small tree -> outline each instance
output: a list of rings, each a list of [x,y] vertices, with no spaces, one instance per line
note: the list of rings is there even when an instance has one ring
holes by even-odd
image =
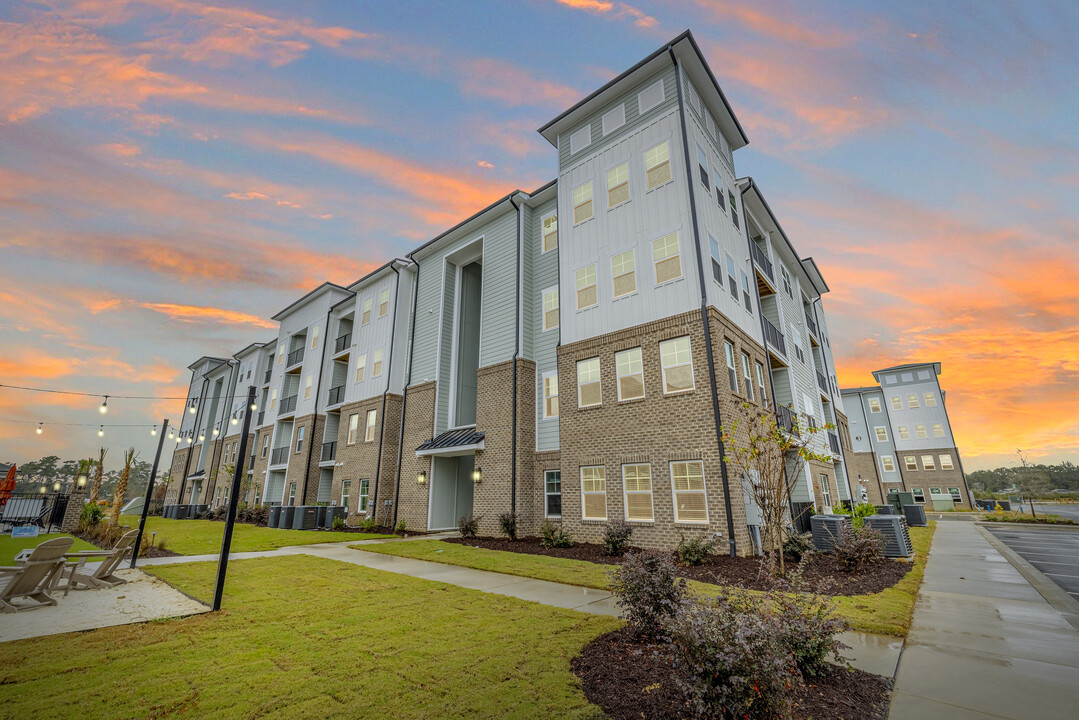
[[[723,460],[741,471],[746,490],[759,508],[765,539],[769,546],[769,553],[777,554],[780,574],[786,574],[782,547],[787,535],[787,526],[792,490],[806,463],[812,460],[831,463],[831,456],[815,452],[811,447],[817,434],[834,428],[831,424],[817,425],[801,418],[791,409],[792,422],[789,429],[778,424],[776,415],[765,402],[762,406],[741,402],[730,425],[724,425],[722,429],[726,455]]]
[[[1014,483],[1022,498],[1029,500],[1032,516],[1036,519],[1036,512],[1034,504],[1034,498],[1050,493],[1050,485],[1044,474],[1033,464],[1026,459],[1021,450],[1017,449],[1020,466],[1017,470]]]
[[[104,472],[103,467],[104,460],[107,453],[107,448],[101,447],[99,453],[99,460],[95,463],[91,460],[90,465],[95,468],[95,474],[91,485],[88,503],[92,505],[98,502]]]
[[[136,456],[135,448],[132,447],[125,451],[123,456],[124,466],[114,492],[113,499],[113,503],[110,515],[110,520],[113,525],[117,525],[119,520],[119,514],[126,492],[128,483],[131,473],[132,465]]]

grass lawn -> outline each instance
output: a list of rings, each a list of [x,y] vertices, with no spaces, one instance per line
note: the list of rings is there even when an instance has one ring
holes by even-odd
[[[509,552],[427,540],[352,547],[366,551],[430,561],[599,589],[607,589],[611,567],[585,561]],[[916,555],[911,571],[894,586],[876,594],[836,598],[840,613],[856,630],[904,637],[909,627],[915,600],[921,583],[935,522],[924,528],[909,528]],[[689,580],[689,586],[702,594],[715,594],[716,586]]]
[[[588,615],[309,556],[287,556],[231,562],[223,612],[0,644],[0,705],[8,718],[158,718],[179,716],[226,718],[503,718],[560,717],[596,720],[604,715],[584,698],[569,662],[590,640],[621,625],[615,618]],[[185,592],[202,599],[211,598],[216,566],[211,562],[154,567],[153,572]]]
[[[225,524],[221,521],[203,520],[179,520],[148,516],[144,534],[157,533],[156,541],[165,540],[167,549],[182,555],[200,555],[220,552]],[[273,550],[285,546],[394,537],[390,535],[346,533],[348,532],[286,530],[235,523],[231,547],[232,552],[243,552]],[[133,515],[123,515],[120,522],[136,529],[140,517]]]
[[[14,565],[14,558],[21,550],[35,547],[41,543],[51,539],[71,536],[61,533],[53,533],[51,534],[42,534],[35,538],[18,538],[14,539],[9,535],[0,536],[0,565],[9,566]],[[79,552],[99,549],[97,547],[77,538],[73,538],[74,542],[69,552]]]

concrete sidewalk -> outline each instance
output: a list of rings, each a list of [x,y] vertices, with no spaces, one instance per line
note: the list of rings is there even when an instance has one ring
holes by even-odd
[[[909,635],[899,664],[889,718],[893,720],[986,718],[1029,719],[1074,718],[1079,712],[1079,634],[993,546],[972,522],[938,523]]]

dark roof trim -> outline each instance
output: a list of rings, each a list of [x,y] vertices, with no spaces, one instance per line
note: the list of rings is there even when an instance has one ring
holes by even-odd
[[[416,452],[474,445],[482,441],[486,434],[482,431],[476,431],[473,426],[461,429],[449,430],[423,443],[416,448]]]
[[[388,262],[370,272],[353,282],[349,284],[347,289],[354,292],[353,288],[361,284],[389,268],[392,264],[398,260],[397,258],[393,258]]]
[[[423,244],[406,255],[406,259],[411,259],[425,249],[471,223],[490,211],[507,202],[512,196],[523,193],[523,191],[516,189],[449,229]]]
[[[217,366],[226,362],[226,359],[222,358],[215,357],[209,356],[202,356],[187,367],[189,370],[193,370],[204,361],[212,361],[216,363],[213,367],[217,367]]]
[[[327,288],[334,288],[349,293],[348,289],[335,283],[327,281],[321,284],[300,298],[291,303],[291,304],[271,317],[272,320],[279,321],[284,316],[288,314],[292,309],[301,304],[318,293]]]
[[[878,386],[862,386],[864,387],[842,388],[840,390],[841,395],[846,394],[861,394],[874,391],[878,392],[882,392],[882,388]]]
[[[260,348],[265,345],[262,343],[254,342],[234,353],[233,358],[245,353],[253,348],[259,347]]]
[[[533,196],[537,195],[557,184],[557,178],[555,178],[541,186],[532,191],[528,193],[529,196]]]
[[[872,371],[875,379],[878,373],[880,373],[910,369],[929,366],[933,366],[936,373],[939,375],[941,371],[941,363],[938,361],[931,361],[929,362],[911,363],[901,364]]]
[[[751,176],[736,179],[736,184],[742,184],[741,194],[744,195],[752,189],[762,204],[790,251],[794,256],[802,270],[806,274],[814,288],[820,296],[829,291],[827,288],[822,292],[813,279],[802,264],[802,259],[787,235],[767,201],[763,193],[757,185]],[[821,282],[824,283],[823,276],[820,276]]]

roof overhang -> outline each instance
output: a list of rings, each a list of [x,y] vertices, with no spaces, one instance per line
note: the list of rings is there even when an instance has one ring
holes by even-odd
[[[433,456],[444,457],[465,456],[484,449],[484,432],[478,431],[473,427],[467,427],[447,431],[421,444],[416,450],[416,457],[426,457]]]
[[[324,282],[292,303],[284,309],[273,315],[271,319],[279,322],[286,317],[297,308],[326,294],[338,292],[343,293],[351,292],[346,288],[331,282]]]
[[[822,295],[830,291],[830,290],[813,258],[807,257],[801,261],[801,264],[817,290]]]
[[[905,370],[910,370],[919,368],[932,367],[936,375],[941,375],[941,362],[926,362],[924,363],[910,363],[893,366],[872,371],[873,378],[880,382],[880,374]]]
[[[204,363],[210,363],[210,369],[214,368],[221,364],[226,362],[226,359],[208,356],[203,356],[188,366],[188,369],[193,371]]]
[[[498,213],[515,207],[511,200],[516,196],[524,194],[519,190],[514,190],[485,208],[407,254],[408,260],[421,259],[424,255],[435,251],[442,242],[456,239],[481,223],[486,221]]]

